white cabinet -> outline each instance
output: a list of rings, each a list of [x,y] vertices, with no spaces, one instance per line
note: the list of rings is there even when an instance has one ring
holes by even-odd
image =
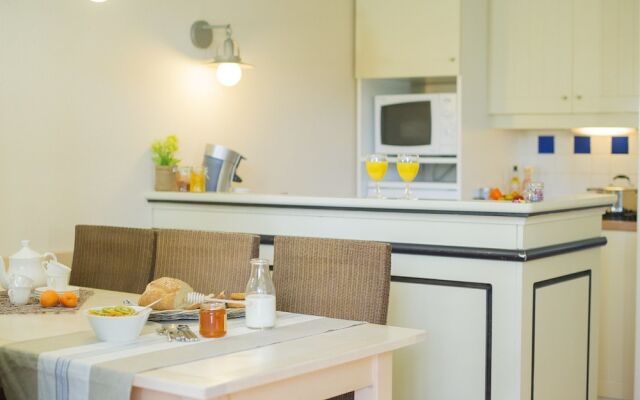
[[[619,113],[636,113],[638,105],[637,72],[637,55],[636,0],[492,0],[490,14],[490,114],[525,115],[565,114],[573,116],[572,123],[579,123],[581,115],[585,115],[584,121],[597,125],[599,120],[592,115]],[[617,121],[610,116],[600,118],[608,124]],[[629,118],[620,117],[622,121],[628,122]]]
[[[600,305],[599,366],[598,381],[599,395],[606,398],[629,400],[633,399],[635,331],[636,268],[636,232],[616,231],[603,231],[608,240],[608,245],[602,249],[602,268],[599,307]]]
[[[492,0],[491,5],[490,62],[491,96],[490,113],[536,113],[571,112],[572,40],[571,22],[572,18],[572,4],[570,0],[531,1],[527,0]]]
[[[439,76],[454,76],[458,74],[460,31],[460,0],[356,0],[356,15],[355,74],[358,79]]]
[[[637,15],[637,0],[579,0],[575,9],[574,43],[573,108],[574,112],[637,112],[638,104]]]

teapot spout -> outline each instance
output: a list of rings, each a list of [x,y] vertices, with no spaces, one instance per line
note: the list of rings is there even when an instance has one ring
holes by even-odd
[[[6,271],[6,267],[4,261],[4,260],[0,255],[0,284],[4,289],[8,289],[9,284],[8,283],[8,272]]]

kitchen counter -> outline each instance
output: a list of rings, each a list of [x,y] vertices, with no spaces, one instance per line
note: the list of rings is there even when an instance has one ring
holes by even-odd
[[[550,393],[556,398],[575,398],[595,400],[598,365],[598,307],[592,307],[592,298],[597,298],[600,285],[600,253],[607,240],[602,234],[602,215],[613,201],[613,196],[591,194],[547,200],[541,203],[525,204],[491,201],[417,201],[246,194],[202,193],[147,193],[154,228],[192,229],[254,233],[261,237],[260,256],[272,260],[274,236],[282,235],[382,241],[392,245],[391,285],[388,324],[422,329],[429,333],[426,342],[394,356],[394,399],[439,398],[478,400],[505,400],[541,398]],[[274,274],[278,273],[277,258],[274,262]]]
[[[588,194],[576,196],[559,197],[536,203],[516,203],[504,201],[473,200],[467,201],[437,200],[414,200],[320,197],[281,195],[220,193],[150,192],[145,195],[148,202],[208,204],[245,205],[271,207],[358,210],[387,211],[400,210],[404,212],[455,214],[485,214],[523,216],[527,216],[581,209],[596,208],[611,204],[615,198],[611,195]]]
[[[606,220],[602,220],[602,229],[606,231],[620,231],[637,232],[637,221],[626,221]]]

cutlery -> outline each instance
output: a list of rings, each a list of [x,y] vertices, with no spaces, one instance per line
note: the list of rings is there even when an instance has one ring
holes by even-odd
[[[198,341],[199,339],[197,335],[190,329],[188,325],[180,324],[177,329],[185,335],[187,341]]]

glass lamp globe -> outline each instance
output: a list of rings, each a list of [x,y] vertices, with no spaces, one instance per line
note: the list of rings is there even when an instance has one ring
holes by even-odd
[[[236,85],[240,80],[242,76],[242,71],[240,65],[236,63],[220,63],[217,68],[216,75],[219,82],[223,85],[228,87]]]

